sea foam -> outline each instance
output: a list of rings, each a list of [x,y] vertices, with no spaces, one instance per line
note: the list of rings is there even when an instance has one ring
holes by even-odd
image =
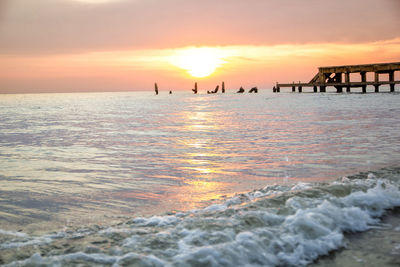
[[[231,198],[222,203],[213,205],[200,210],[172,215],[133,219],[124,224],[95,231],[80,231],[85,235],[80,242],[76,242],[73,253],[57,252],[52,245],[55,241],[67,243],[68,237],[60,233],[53,236],[29,237],[22,233],[14,234],[14,240],[2,245],[1,250],[19,249],[36,243],[39,251],[25,260],[10,260],[8,266],[88,264],[89,265],[122,266],[131,264],[141,266],[292,266],[306,265],[319,257],[344,246],[344,233],[350,232],[364,231],[377,225],[380,217],[386,210],[400,205],[399,182],[377,178],[371,174],[365,179],[342,179],[330,184],[298,184],[290,186],[271,186]],[[97,247],[96,253],[85,252],[85,242]],[[92,242],[100,238],[100,242]]]

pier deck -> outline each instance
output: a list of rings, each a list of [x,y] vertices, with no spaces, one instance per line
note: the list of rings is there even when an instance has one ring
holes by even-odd
[[[361,87],[363,93],[366,93],[367,86],[371,85],[375,87],[375,92],[379,92],[379,87],[382,85],[390,85],[390,92],[395,92],[395,84],[400,84],[400,81],[395,81],[395,71],[400,71],[400,62],[395,62],[393,63],[370,64],[358,65],[330,66],[326,67],[319,67],[318,73],[307,83],[297,82],[299,83],[277,83],[274,92],[280,92],[281,87],[291,87],[294,93],[298,87],[298,92],[302,92],[302,87],[313,87],[314,92],[318,92],[318,86],[321,92],[326,92],[326,87],[331,86],[335,87],[338,93],[343,92],[343,88],[346,88],[346,92],[350,92],[350,88],[355,87]],[[350,81],[350,73],[360,73],[361,81],[354,82]],[[365,75],[369,72],[374,72],[374,81],[367,81],[367,76]],[[389,79],[385,81],[379,80],[379,74],[389,74]]]

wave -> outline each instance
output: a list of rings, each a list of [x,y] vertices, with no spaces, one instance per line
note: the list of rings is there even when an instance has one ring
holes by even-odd
[[[363,173],[350,177],[344,177],[332,183],[299,183],[292,185],[275,185],[229,198],[222,203],[212,205],[203,209],[160,216],[134,218],[118,225],[105,228],[94,226],[71,231],[64,231],[41,236],[31,236],[23,233],[0,230],[0,235],[3,241],[0,246],[1,261],[8,266],[24,266],[39,265],[43,266],[83,264],[87,265],[124,266],[128,265],[149,266],[301,266],[309,264],[319,257],[344,246],[344,233],[364,231],[379,225],[380,217],[389,209],[400,206],[400,169],[391,168],[372,173]]]

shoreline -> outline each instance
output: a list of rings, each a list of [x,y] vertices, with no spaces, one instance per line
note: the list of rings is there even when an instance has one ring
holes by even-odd
[[[378,226],[364,232],[352,233],[345,233],[345,247],[331,252],[327,255],[319,257],[315,262],[307,266],[311,267],[324,267],[347,266],[357,267],[368,266],[374,267],[377,266],[400,266],[400,207],[395,207],[384,214]]]

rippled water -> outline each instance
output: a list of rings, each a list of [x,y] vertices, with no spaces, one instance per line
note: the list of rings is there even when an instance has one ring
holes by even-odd
[[[122,215],[131,217],[204,207],[227,195],[250,191],[275,183],[287,184],[293,182],[331,181],[341,176],[386,166],[397,166],[400,159],[400,94],[276,94],[263,92],[259,94],[194,95],[186,93],[154,96],[150,93],[129,93],[42,94],[32,95],[0,95],[0,229],[17,229],[58,228],[96,223],[105,224],[120,220]]]

